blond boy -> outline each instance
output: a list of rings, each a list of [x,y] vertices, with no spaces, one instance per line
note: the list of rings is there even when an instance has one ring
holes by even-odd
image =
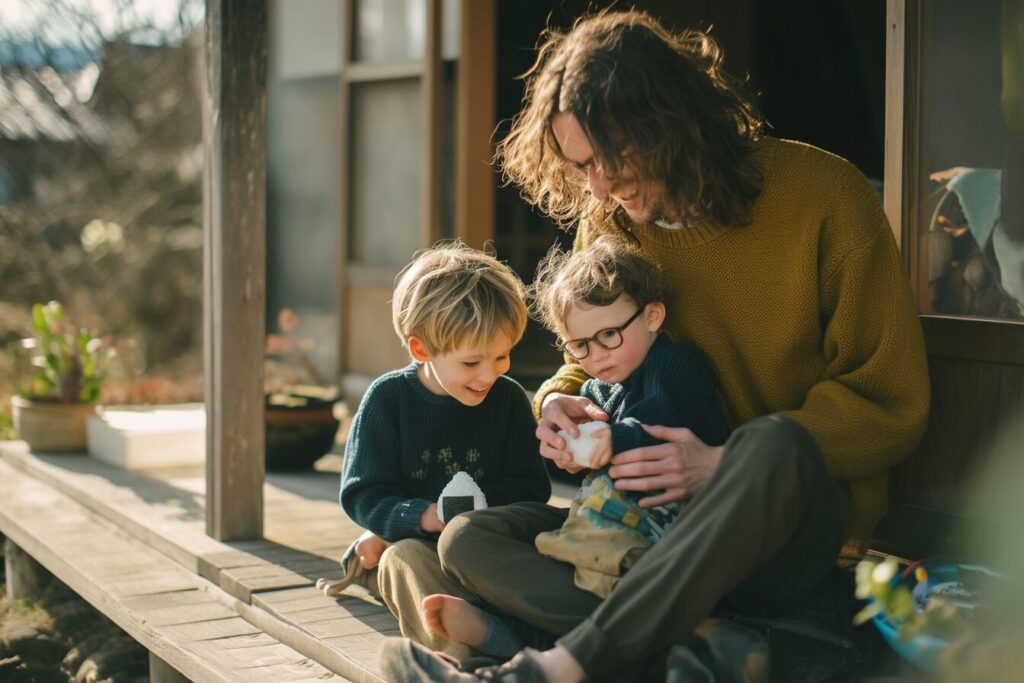
[[[355,416],[346,447],[339,502],[352,520],[368,530],[343,557],[344,580],[323,586],[330,596],[354,581],[375,585],[378,563],[382,569],[392,555],[436,555],[436,539],[445,526],[437,512],[437,497],[456,472],[464,471],[478,484],[490,506],[522,501],[546,501],[550,495],[550,484],[535,435],[536,423],[522,386],[503,374],[510,368],[510,352],[524,332],[527,319],[523,284],[507,266],[484,253],[456,243],[423,251],[399,274],[392,302],[393,327],[413,360],[409,365],[381,376],[368,389]],[[403,635],[431,644],[430,633],[419,633],[403,615],[419,610],[420,604],[401,605],[390,601],[383,571],[379,592],[399,620]]]

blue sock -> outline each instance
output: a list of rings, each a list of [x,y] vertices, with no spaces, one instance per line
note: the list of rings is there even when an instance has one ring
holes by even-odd
[[[503,659],[510,658],[524,648],[525,644],[521,637],[513,632],[506,621],[485,611],[481,610],[489,622],[490,630],[485,640],[473,648],[486,655]]]

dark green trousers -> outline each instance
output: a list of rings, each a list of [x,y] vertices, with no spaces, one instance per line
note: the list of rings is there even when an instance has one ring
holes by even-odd
[[[803,427],[791,419],[772,416],[756,419],[735,431],[727,443],[719,469],[703,491],[688,501],[672,529],[643,555],[605,600],[574,586],[573,566],[538,554],[533,541],[538,533],[562,527],[567,511],[536,503],[523,503],[482,510],[454,518],[442,534],[438,547],[443,572],[501,613],[555,635],[592,677],[631,667],[689,638],[695,626],[721,604],[740,614],[767,615],[785,613],[809,600],[834,565],[843,542],[843,507],[839,489],[826,470],[817,443]]]

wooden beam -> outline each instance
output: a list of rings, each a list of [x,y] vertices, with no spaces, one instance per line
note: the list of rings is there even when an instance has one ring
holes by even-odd
[[[960,316],[942,316],[922,315],[920,318],[929,356],[951,358],[1009,365],[1024,366],[1024,323],[1014,321],[964,317]]]
[[[30,599],[37,596],[41,588],[50,581],[50,573],[32,557],[9,539],[5,539],[2,543],[3,547],[6,594],[7,599],[10,603],[20,599]]]
[[[494,237],[494,204],[495,182],[491,164],[493,153],[492,134],[496,124],[495,81],[496,0],[462,1],[460,11],[460,52],[458,61],[455,207],[456,235],[472,247],[481,248]]]
[[[207,423],[207,534],[223,541],[262,537],[263,523],[264,438],[263,375],[265,324],[265,236],[267,1],[233,0],[207,0],[204,117],[204,356]]]
[[[443,180],[444,176],[443,153],[444,142],[443,111],[443,69],[441,53],[441,27],[442,21],[441,0],[427,0],[426,8],[427,14],[425,48],[422,67],[421,98],[423,109],[423,153],[421,189],[421,224],[420,229],[422,246],[429,247],[440,239],[442,232],[443,208]]]
[[[168,664],[153,652],[149,652],[149,677],[150,683],[189,683],[189,679]]]
[[[886,44],[885,117],[883,188],[883,202],[885,211],[898,245],[901,241],[903,168],[903,119],[905,88],[905,57],[906,33],[904,25],[905,15],[905,0],[888,0],[886,4]]]
[[[919,83],[919,14],[917,0],[888,0],[886,14],[886,53],[884,175],[883,201],[885,212],[904,257],[904,262],[913,276],[918,269],[914,257],[917,228],[918,181]]]
[[[337,385],[343,386],[345,377],[348,371],[347,354],[349,332],[347,327],[349,246],[351,239],[350,173],[351,159],[351,133],[350,129],[351,111],[351,85],[345,76],[351,64],[353,54],[355,9],[353,0],[342,0],[341,44],[342,48],[338,81],[339,135],[338,217],[338,233],[335,275],[336,279],[337,323],[336,349],[338,361]]]

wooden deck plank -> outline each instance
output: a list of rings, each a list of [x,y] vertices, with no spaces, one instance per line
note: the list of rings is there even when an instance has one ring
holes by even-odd
[[[316,595],[308,598],[270,603],[262,601],[267,594],[254,595],[253,604],[258,605],[269,611],[296,620],[298,624],[310,614],[329,614],[349,616],[354,616],[382,611],[386,611],[386,607],[379,602],[365,600],[357,597],[344,595],[334,598],[325,596],[314,588]]]
[[[226,648],[215,646],[208,642],[197,642],[192,645],[192,649],[197,652],[205,652],[207,656],[216,657],[222,661],[228,662],[231,667],[242,671],[264,667],[277,664],[292,664],[310,661],[308,657],[301,655],[289,647],[279,642],[275,642],[247,648]]]
[[[260,629],[241,618],[236,615],[234,617],[183,624],[169,625],[160,630],[177,641],[183,643],[201,642],[227,638],[236,636],[255,635],[261,633]]]
[[[199,588],[185,591],[176,591],[160,594],[155,594],[126,598],[122,601],[126,608],[143,613],[170,607],[192,605],[208,602],[210,598],[206,591]]]
[[[397,620],[389,612],[327,620],[304,624],[303,629],[319,638],[325,639],[339,636],[369,633],[373,633],[383,630],[394,630],[397,626]]]
[[[240,635],[213,639],[208,642],[215,647],[228,650],[243,650],[252,647],[257,647],[277,642],[276,639],[263,632]]]
[[[338,682],[347,680],[329,671],[316,661],[297,653],[292,649],[278,642],[241,649],[221,648],[207,641],[189,644],[189,648],[197,657],[214,658],[224,662],[231,669],[236,680],[287,681],[313,678],[317,680]]]
[[[330,646],[343,651],[358,665],[375,669],[379,666],[380,649],[387,638],[400,637],[400,631],[396,630],[380,631],[376,633],[359,634],[326,638],[324,642]]]
[[[374,603],[369,603],[358,600],[349,600],[335,603],[331,598],[323,598],[329,604],[289,612],[281,611],[272,608],[268,610],[298,625],[302,625],[332,619],[340,619],[350,617],[362,617],[377,614],[390,614],[385,606]]]
[[[202,477],[185,471],[150,476],[116,470],[86,458],[42,456],[22,452],[11,457],[6,443],[0,445],[0,459],[88,505],[89,514],[113,522],[146,546],[174,556],[168,565],[184,567],[265,614],[267,619],[249,613],[243,621],[256,624],[277,639],[358,681],[380,681],[375,653],[381,639],[395,632],[396,624],[384,608],[359,587],[351,587],[344,598],[336,601],[317,592],[313,584],[318,577],[336,578],[342,575],[337,560],[361,530],[346,517],[336,502],[338,475],[328,477],[306,474],[268,477],[266,492],[268,517],[278,517],[267,523],[267,540],[222,543],[206,538],[198,513],[205,504]],[[139,574],[148,570],[133,560],[131,570],[123,572],[119,598],[137,612],[140,619],[156,620],[186,618],[190,611],[172,608],[201,603],[196,590],[186,590],[159,575]],[[166,624],[175,636],[212,644],[259,636],[232,620],[202,619],[217,614],[216,608],[209,612],[194,610],[195,624]],[[64,530],[87,529],[94,520],[64,515]],[[121,571],[103,558],[87,567],[91,574],[105,569],[117,576]],[[330,636],[324,641],[304,626],[308,623]],[[60,508],[51,500],[38,505],[52,514]],[[62,542],[73,543],[80,534],[72,531],[61,536]],[[322,498],[305,498],[307,490]],[[291,600],[305,601],[287,607]]]
[[[139,612],[139,616],[144,622],[154,626],[167,626],[187,624],[223,619],[238,616],[233,611],[218,603],[211,603],[210,602],[192,605],[180,605],[142,611]]]
[[[245,567],[238,567],[230,569],[232,575],[239,579],[246,578],[260,578],[291,573],[315,577],[323,576],[325,572],[340,571],[340,566],[338,562],[322,557],[312,557],[295,553],[291,558],[285,559],[278,563],[263,562]]]
[[[114,467],[90,458],[73,455],[30,454],[22,442],[6,442],[3,448],[4,462],[73,496],[79,504],[102,516],[185,567],[195,571],[197,556],[222,550],[221,544],[205,535],[205,504],[203,496],[181,486],[182,476],[176,477],[172,483]],[[193,476],[201,485],[203,477],[200,470]]]
[[[239,602],[207,585],[204,580],[151,549],[151,568],[131,574],[104,574],[115,569],[107,562],[79,562],[97,547],[112,548],[123,546],[125,553],[137,558],[147,550],[140,542],[87,510],[70,498],[0,461],[0,531],[160,658],[191,679],[207,681],[274,681],[310,679],[341,681],[345,680],[304,654],[263,632],[260,628],[226,607]],[[60,541],[53,545],[50,540],[66,521],[89,531],[73,537],[60,536]],[[227,638],[250,637],[243,654],[240,647],[223,647]],[[358,669],[361,680],[372,680]],[[209,600],[203,604],[201,593],[205,593]],[[264,636],[254,642],[251,636]]]
[[[233,549],[203,556],[202,560],[223,569],[251,566],[270,565],[288,561],[293,558],[298,551],[294,548],[284,546],[264,540],[264,546],[257,549],[249,550]],[[340,554],[345,549],[341,546],[330,546],[330,553],[305,551],[305,555],[310,558],[317,558],[330,561],[336,564]]]

